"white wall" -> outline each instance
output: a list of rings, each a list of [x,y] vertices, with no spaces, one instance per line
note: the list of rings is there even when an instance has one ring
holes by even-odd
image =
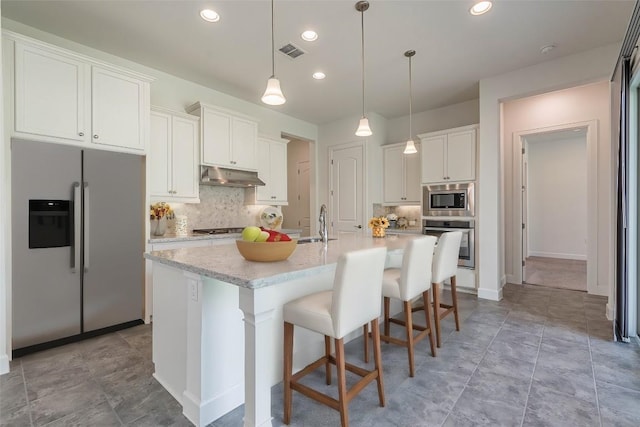
[[[586,260],[587,224],[587,153],[585,136],[566,139],[553,139],[542,141],[529,142],[527,146],[528,168],[528,244],[529,256],[537,256],[570,259]]]
[[[479,123],[479,99],[469,101],[413,114],[412,117],[412,131],[414,140],[419,140],[415,135],[431,132],[464,126]],[[387,143],[394,143],[406,141],[409,135],[409,115],[396,118],[389,119],[387,123]]]
[[[478,189],[477,193],[478,237],[477,248],[479,260],[478,265],[479,288],[478,293],[479,297],[497,300],[501,299],[502,287],[506,278],[505,274],[504,255],[508,253],[504,245],[504,220],[503,203],[507,189],[502,190],[502,175],[504,167],[505,182],[510,182],[507,178],[508,169],[506,164],[509,156],[503,152],[503,139],[502,102],[505,101],[609,79],[617,58],[620,46],[616,43],[543,63],[498,76],[487,78],[480,81],[480,121]],[[611,235],[611,225],[603,219],[604,226],[601,233]],[[612,250],[610,238],[603,241],[605,251]],[[604,161],[610,161],[611,154],[606,152]],[[602,183],[603,187],[610,177],[607,175]],[[611,188],[607,188],[603,194],[611,194]],[[602,202],[610,207],[610,200]],[[610,279],[608,270],[606,280]]]
[[[0,315],[0,375],[9,372],[9,358],[8,349],[10,349],[9,334],[6,332],[9,324],[8,318],[11,312],[10,307],[10,293],[8,289],[10,282],[9,272],[6,266],[6,254],[10,245],[8,240],[9,226],[8,216],[10,215],[10,205],[7,203],[3,203],[3,207],[0,207]],[[9,171],[8,164],[9,160],[5,158],[6,150],[0,148],[0,174],[3,183],[8,182]],[[0,102],[0,134],[6,139],[4,124],[3,103]],[[0,185],[0,200],[5,202],[8,198],[6,185]],[[0,25],[0,59],[2,56],[2,37],[1,35],[2,25]],[[0,84],[0,99],[4,99],[3,94],[3,88]],[[2,67],[0,67],[0,82],[3,81]]]

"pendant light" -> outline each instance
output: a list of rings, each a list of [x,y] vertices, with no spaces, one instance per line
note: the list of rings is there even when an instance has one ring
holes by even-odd
[[[407,140],[405,148],[403,154],[413,154],[418,152],[413,141],[412,126],[412,65],[412,57],[416,54],[415,50],[407,50],[404,54],[409,60],[409,139]]]
[[[355,6],[356,10],[358,10],[361,14],[361,43],[362,53],[361,57],[362,61],[362,117],[359,122],[359,125],[354,135],[361,136],[368,136],[372,135],[368,120],[365,115],[365,85],[364,68],[365,64],[364,49],[364,13],[369,7],[369,3],[366,1],[358,1]]]
[[[271,51],[272,55],[272,75],[268,80],[266,89],[261,99],[263,103],[270,105],[280,105],[285,104],[286,100],[281,90],[279,81],[275,75],[275,54],[274,31],[274,0],[271,0],[271,37],[272,47]]]

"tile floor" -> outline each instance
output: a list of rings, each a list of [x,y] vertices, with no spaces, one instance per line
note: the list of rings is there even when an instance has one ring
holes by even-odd
[[[587,261],[542,257],[528,257],[526,260],[526,272],[525,283],[550,287],[575,290],[583,291],[587,291]]]
[[[445,339],[436,359],[429,356],[427,340],[418,344],[416,377],[408,378],[406,349],[383,343],[383,363],[387,404],[385,408],[378,407],[375,384],[371,384],[350,403],[350,420],[352,426],[599,426],[640,426],[640,348],[635,344],[619,344],[611,341],[611,324],[604,316],[606,299],[579,292],[531,286],[506,285],[502,302],[490,302],[463,294],[459,296],[463,323],[460,332],[456,332],[451,315],[443,323]],[[11,372],[0,377],[0,426],[174,426],[191,425],[182,415],[180,406],[151,376],[151,331],[149,326],[142,326],[17,359],[11,363]],[[339,414],[294,392],[292,426],[339,426]],[[282,426],[282,384],[277,384],[272,391],[273,426]],[[212,423],[212,427],[241,426],[243,411],[241,407]],[[350,361],[362,361],[362,341],[361,337],[347,344]],[[336,389],[324,385],[324,375],[319,371],[317,376],[309,376],[308,383],[330,392]]]

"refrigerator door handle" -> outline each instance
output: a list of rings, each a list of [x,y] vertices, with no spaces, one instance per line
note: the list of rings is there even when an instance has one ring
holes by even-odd
[[[71,254],[70,267],[72,273],[76,273],[77,269],[80,265],[80,256],[81,224],[81,191],[79,182],[74,182],[72,186],[74,215],[73,228],[73,244],[71,247]]]
[[[90,219],[89,211],[90,203],[89,190],[89,186],[88,182],[84,182],[84,225],[83,223],[84,231],[84,260],[83,264],[85,273],[89,271],[90,264],[89,255],[90,240],[89,225],[89,217]]]

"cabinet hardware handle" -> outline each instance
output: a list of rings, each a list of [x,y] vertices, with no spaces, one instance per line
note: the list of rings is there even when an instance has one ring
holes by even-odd
[[[98,139],[100,137],[96,134],[94,134],[93,137],[94,139]]]
[[[83,135],[84,137],[84,132],[79,132],[78,135],[82,137]]]

